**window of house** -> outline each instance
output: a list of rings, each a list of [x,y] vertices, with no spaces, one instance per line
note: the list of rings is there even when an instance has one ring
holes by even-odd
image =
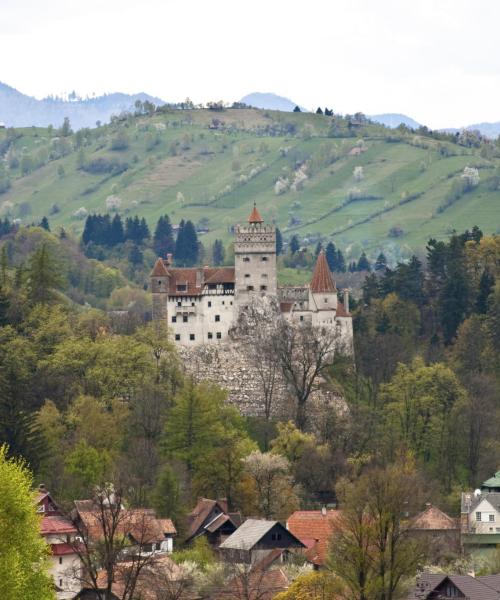
[[[212,302],[210,301],[208,301],[208,307],[211,307],[212,306]]]
[[[494,522],[495,520],[495,515],[493,514],[489,514],[489,522]]]
[[[63,581],[60,577],[59,582],[59,586],[61,589],[63,585]]]
[[[213,335],[212,332],[208,332],[208,339],[213,339]]]
[[[480,522],[482,520],[481,517],[481,512],[476,512],[476,521]]]
[[[217,332],[216,334],[216,338],[219,339],[221,339],[222,335],[221,332]]]
[[[177,284],[177,291],[182,292],[188,291],[187,290],[187,285],[185,284]]]
[[[63,561],[62,557],[59,557],[59,564],[61,565]]]
[[[176,320],[176,316],[172,316],[171,321],[172,323],[176,323],[177,319]]]
[[[263,291],[267,290],[267,286],[265,285],[261,285],[260,288],[261,291]]]
[[[180,341],[180,334],[175,334],[175,339],[176,341]]]
[[[304,316],[302,315],[300,315],[299,320],[302,321],[304,320]]]
[[[215,322],[220,322],[220,315],[215,315]]]
[[[263,256],[262,258],[261,256],[261,261],[265,262],[268,261],[268,257],[267,256]]]
[[[177,304],[178,307],[182,306],[181,305],[181,301],[178,301]]]
[[[225,305],[225,301],[220,302],[223,304],[221,305]]]
[[[254,286],[250,285],[248,286],[247,287],[247,291],[252,291],[254,290]]]
[[[195,339],[195,334],[191,333],[190,335],[189,333],[189,337],[190,341],[194,341]]]
[[[186,323],[188,322],[188,315],[183,315],[183,322]]]
[[[243,257],[243,262],[250,262],[250,258],[248,257]]]
[[[250,278],[250,274],[247,273],[243,276],[246,278]]]

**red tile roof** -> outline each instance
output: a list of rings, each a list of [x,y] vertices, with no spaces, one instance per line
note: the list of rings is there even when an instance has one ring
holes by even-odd
[[[415,517],[410,526],[410,529],[415,530],[451,530],[458,529],[459,527],[457,520],[449,516],[438,508],[433,505],[429,506],[422,512]]]
[[[248,219],[248,222],[252,224],[253,223],[262,223],[265,221],[264,220],[261,216],[257,208],[255,202],[253,208],[253,209]]]
[[[155,264],[151,273],[151,277],[164,277],[169,276],[169,274],[162,258],[157,258]]]
[[[53,556],[62,556],[67,555],[76,554],[76,548],[72,544],[66,543],[59,544],[51,544],[51,551]]]
[[[323,250],[321,250],[318,256],[311,280],[310,289],[314,293],[336,292],[335,284],[327,262],[325,254]]]
[[[158,521],[163,529],[163,533],[166,535],[176,535],[177,531],[173,522],[171,519],[158,519]]]
[[[311,562],[318,565],[322,565],[327,557],[329,540],[341,515],[341,511],[337,510],[328,510],[325,515],[321,510],[316,511],[297,511],[292,514],[287,521],[287,529],[302,541],[308,549],[306,555]]]
[[[346,311],[344,304],[340,301],[338,299],[337,304],[336,316],[343,317],[349,317],[352,315]]]
[[[44,515],[41,522],[40,529],[42,536],[55,535],[75,534],[77,531],[70,519],[59,515],[57,516],[48,516]]]

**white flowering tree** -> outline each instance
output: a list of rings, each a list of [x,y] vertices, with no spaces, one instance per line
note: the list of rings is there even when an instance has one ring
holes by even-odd
[[[115,212],[119,210],[122,204],[122,200],[117,196],[112,194],[106,198],[105,205],[107,210]]]
[[[364,171],[362,166],[355,166],[353,172],[353,174],[354,180],[359,182],[360,181],[364,179]]]
[[[83,220],[84,219],[88,216],[88,212],[86,208],[82,206],[74,212],[72,216],[77,219]]]
[[[480,178],[479,172],[477,168],[466,166],[461,176],[465,181],[468,187],[471,188],[475,187],[479,184]]]

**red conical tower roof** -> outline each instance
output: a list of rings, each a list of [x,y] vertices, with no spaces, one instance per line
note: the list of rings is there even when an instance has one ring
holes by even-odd
[[[318,256],[316,264],[313,273],[310,285],[310,289],[314,293],[336,292],[336,287],[323,250],[321,250]]]
[[[256,206],[255,202],[254,205],[252,212],[249,217],[248,220],[249,223],[262,223],[265,221],[264,220],[261,216]]]

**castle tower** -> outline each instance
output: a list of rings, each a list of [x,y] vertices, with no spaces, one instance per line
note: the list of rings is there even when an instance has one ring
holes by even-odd
[[[235,230],[235,301],[237,306],[244,306],[251,301],[252,297],[268,295],[277,296],[276,255],[276,228],[272,225],[266,225],[255,204],[248,220],[248,225],[236,225]]]
[[[318,256],[310,284],[310,306],[316,306],[318,310],[337,310],[337,291],[334,280],[327,261],[325,253],[322,249]]]
[[[152,314],[153,320],[167,319],[168,294],[170,273],[169,275],[165,262],[162,258],[158,258],[150,275],[152,295]],[[169,259],[167,259],[167,264],[169,264]]]

